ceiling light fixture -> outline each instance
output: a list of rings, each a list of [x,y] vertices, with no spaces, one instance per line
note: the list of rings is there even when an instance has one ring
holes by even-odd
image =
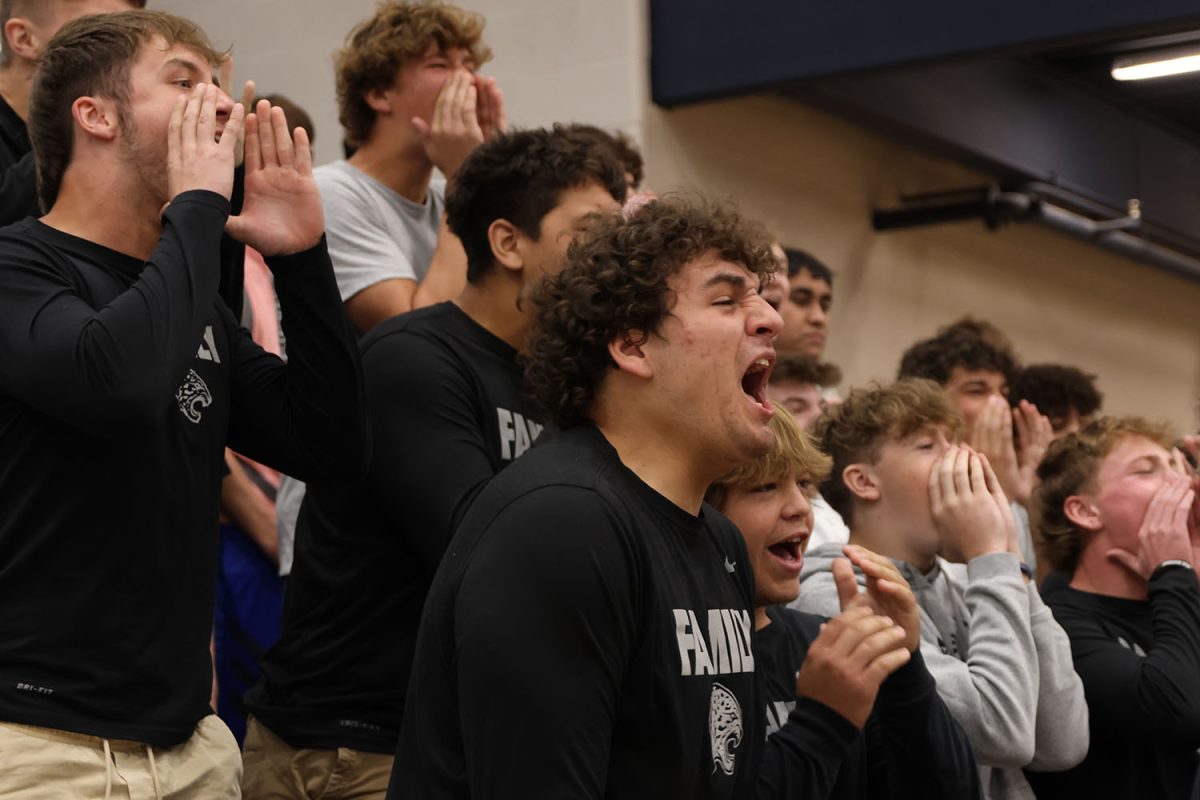
[[[1112,78],[1119,81],[1130,81],[1150,79],[1171,76],[1200,71],[1200,46],[1194,45],[1187,47],[1170,49],[1119,57],[1114,60],[1111,72]]]

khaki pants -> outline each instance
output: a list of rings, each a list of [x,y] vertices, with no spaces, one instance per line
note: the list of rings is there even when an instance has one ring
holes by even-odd
[[[248,800],[384,800],[391,774],[394,756],[343,748],[323,750],[293,748],[252,717],[248,721],[243,751],[243,796]]]
[[[20,798],[24,800],[61,800],[67,798],[130,800],[235,800],[240,797],[241,764],[235,739],[221,719],[211,714],[200,721],[190,739],[172,748],[151,748],[139,742],[112,740],[66,731],[0,722],[0,798]]]

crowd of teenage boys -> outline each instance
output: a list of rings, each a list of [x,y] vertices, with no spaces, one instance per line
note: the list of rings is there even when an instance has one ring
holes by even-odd
[[[642,159],[625,137],[578,123],[511,129],[501,88],[478,71],[490,57],[480,16],[449,4],[390,0],[351,30],[335,64],[345,159],[313,169],[311,122],[286,99],[229,86],[229,61],[195,24],[130,0],[0,0],[0,547],[0,798],[1121,798],[1196,798],[1200,730],[1200,438],[1136,416],[1104,416],[1095,377],[1067,364],[1023,365],[1003,331],[969,315],[908,348],[893,376],[840,392],[841,370],[824,360],[836,279],[816,256],[783,246],[731,204],[691,193],[641,193]]]

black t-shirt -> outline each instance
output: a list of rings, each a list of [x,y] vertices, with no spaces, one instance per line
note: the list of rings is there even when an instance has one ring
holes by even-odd
[[[294,353],[288,366],[261,350],[217,298],[218,246],[229,204],[217,194],[197,191],[179,195],[164,214],[162,239],[147,263],[29,220],[0,230],[0,537],[0,720],[167,746],[185,740],[210,709],[211,673],[209,650],[216,574],[218,501],[225,443],[255,459],[310,478],[365,469],[367,441],[358,360],[352,331],[342,311],[324,242],[306,253],[270,260]]]
[[[918,650],[909,662],[886,680],[880,689],[872,715],[841,762],[827,765],[836,776],[828,792],[811,797],[856,800],[868,798],[898,798],[959,800],[982,796],[977,766],[967,737],[937,694],[935,681],[926,668]],[[796,678],[811,643],[817,638],[825,618],[777,606],[767,609],[771,624],[758,631],[756,655],[762,683],[767,736],[773,735],[784,725],[796,703]]]
[[[555,436],[491,480],[468,510],[433,581],[422,620],[389,798],[529,797],[696,798],[800,797],[824,763],[840,761],[857,733],[851,724],[819,703],[801,702],[780,734],[765,742],[753,640],[752,577],[743,539],[730,522],[706,504],[698,517],[681,510],[629,471],[597,428],[586,425]]]
[[[36,188],[36,169],[26,124],[4,99],[0,96],[0,227],[39,213]]]
[[[282,636],[263,661],[264,681],[247,696],[251,710],[272,731],[296,747],[328,748],[347,747],[388,754],[395,751],[420,615],[433,575],[465,507],[490,478],[527,450],[543,429],[525,408],[516,351],[470,318],[451,302],[399,315],[375,328],[363,339],[362,352],[373,445],[372,465],[364,482],[310,484],[297,524],[296,552],[285,601]]]
[[[1046,600],[1070,640],[1075,668],[1081,679],[1089,709],[1090,745],[1086,759],[1076,767],[1063,773],[1025,772],[1038,797],[1102,797],[1117,800],[1182,800],[1189,797],[1196,776],[1200,743],[1200,593],[1194,571],[1178,567],[1161,570],[1150,580],[1148,601],[1139,601],[1099,595],[1063,586]]]

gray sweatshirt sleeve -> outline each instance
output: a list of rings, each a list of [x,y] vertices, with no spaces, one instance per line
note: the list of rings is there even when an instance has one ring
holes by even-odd
[[[1015,554],[995,553],[974,558],[967,566],[969,582],[964,595],[969,623],[969,639],[964,661],[943,652],[937,643],[937,633],[923,625],[921,651],[942,698],[967,735],[980,765],[1023,768],[1034,756],[1035,722],[1039,680],[1037,656],[1030,620],[1029,597]]]
[[[1041,598],[1036,588],[1031,584],[1027,587],[1031,612],[1031,624],[1037,655],[1040,681],[1036,717],[1036,737],[1034,757],[1028,768],[1041,771],[1062,771],[1074,767],[1086,757],[1089,745],[1089,717],[1082,682],[1075,671],[1069,639]]]

